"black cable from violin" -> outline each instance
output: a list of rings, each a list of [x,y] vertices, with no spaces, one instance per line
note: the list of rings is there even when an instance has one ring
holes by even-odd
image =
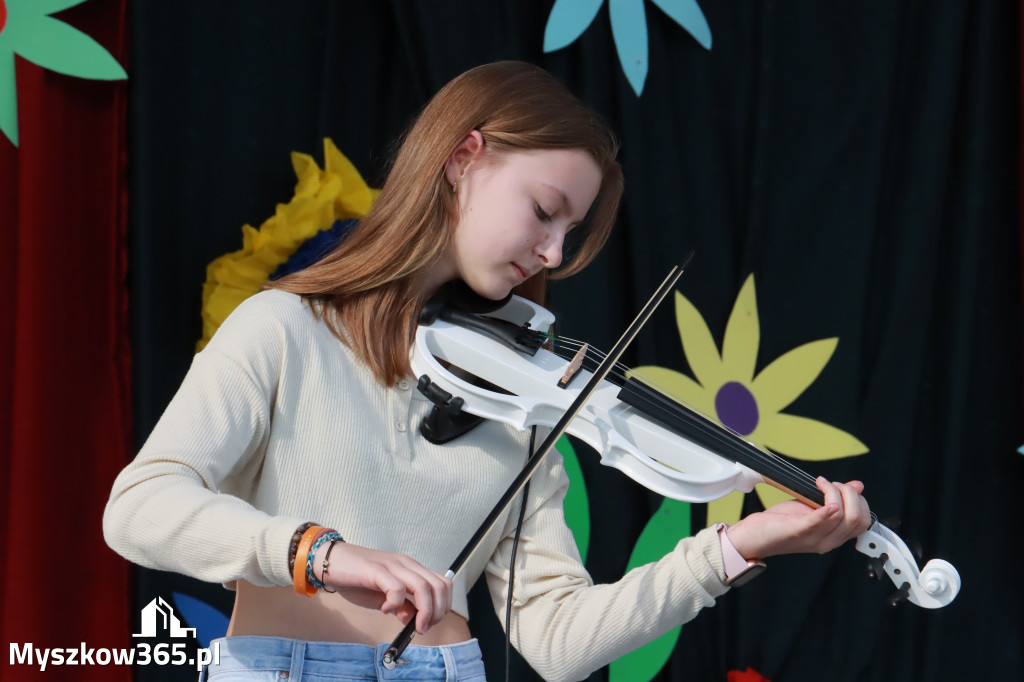
[[[530,483],[528,480],[523,488],[521,503],[516,529],[514,535],[511,553],[506,604],[505,627],[506,638],[505,657],[505,678],[506,682],[510,681],[511,643],[510,645],[512,595],[513,597],[515,567],[518,545],[525,516],[525,512]],[[527,461],[533,458],[535,451],[535,441],[537,426],[532,426]]]

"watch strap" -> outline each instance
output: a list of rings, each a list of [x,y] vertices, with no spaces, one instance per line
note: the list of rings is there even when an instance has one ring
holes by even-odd
[[[715,527],[719,537],[726,577],[725,584],[732,586],[740,586],[758,575],[765,570],[766,564],[759,560],[749,560],[743,557],[733,545],[726,532],[728,525],[724,523],[718,523]]]

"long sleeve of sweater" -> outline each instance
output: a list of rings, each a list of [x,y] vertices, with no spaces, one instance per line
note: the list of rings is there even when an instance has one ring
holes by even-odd
[[[577,680],[689,620],[727,591],[718,537],[712,528],[680,541],[674,550],[657,562],[635,568],[614,584],[595,585],[582,564],[572,535],[565,523],[562,504],[568,484],[559,455],[542,465],[533,481],[518,552],[512,603],[511,641],[536,671],[549,681]],[[511,540],[510,530],[495,550],[486,569],[492,601],[502,623],[505,619]]]
[[[113,549],[131,561],[147,567],[184,573],[205,581],[231,583],[241,577],[260,586],[291,584],[286,554],[292,534],[307,519],[297,516],[269,515],[244,500],[246,483],[260,466],[259,452],[268,437],[275,373],[274,354],[259,350],[275,343],[268,325],[262,325],[264,338],[250,338],[234,356],[223,352],[225,337],[196,356],[182,384],[137,457],[117,478],[103,517],[104,537]],[[248,354],[254,362],[242,362]],[[233,335],[229,327],[223,337]]]

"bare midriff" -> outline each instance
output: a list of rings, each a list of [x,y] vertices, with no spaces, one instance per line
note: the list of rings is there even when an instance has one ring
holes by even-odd
[[[346,642],[373,645],[383,642],[391,642],[404,626],[397,617],[359,606],[348,601],[339,595],[321,591],[312,597],[296,594],[292,587],[258,587],[240,579],[237,583],[234,609],[227,634],[231,636],[252,635],[281,637],[311,641]],[[466,619],[454,612],[450,612],[424,635],[416,635],[412,644],[430,646],[460,643],[471,638]]]

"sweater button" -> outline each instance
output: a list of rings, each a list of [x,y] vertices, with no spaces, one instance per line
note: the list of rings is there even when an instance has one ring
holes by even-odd
[[[405,432],[406,428],[406,424],[402,421],[400,421],[400,420],[396,422],[396,427],[399,432]]]
[[[405,379],[403,379],[398,382],[398,388],[403,391],[408,390],[410,386],[410,383]]]

